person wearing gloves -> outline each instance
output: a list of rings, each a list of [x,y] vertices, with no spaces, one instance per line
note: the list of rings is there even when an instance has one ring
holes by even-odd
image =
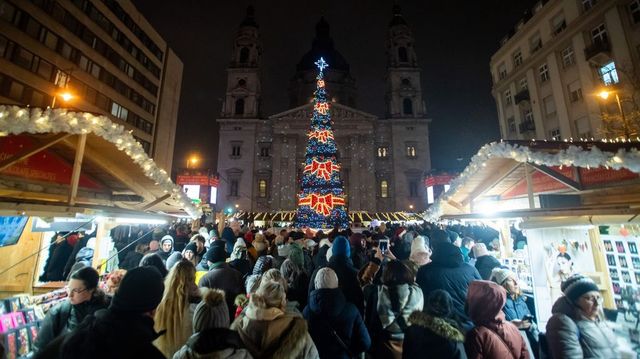
[[[469,286],[466,304],[468,313],[476,327],[467,332],[465,340],[465,350],[469,359],[530,359],[529,353],[524,339],[519,332],[518,328],[506,319],[502,310],[506,301],[506,292],[504,288],[493,282],[482,280],[472,281]]]
[[[598,287],[591,278],[578,274],[574,274],[561,283],[561,289],[564,295],[557,299],[552,308],[553,315],[547,323],[546,328],[546,337],[550,354],[554,358],[620,358],[616,337],[609,325],[605,322],[602,312],[602,299]]]

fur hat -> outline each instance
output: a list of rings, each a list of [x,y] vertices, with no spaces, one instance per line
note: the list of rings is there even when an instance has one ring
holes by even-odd
[[[121,282],[118,289],[111,302],[110,309],[114,311],[132,313],[142,313],[149,312],[157,308],[162,298],[164,289],[163,278],[159,271],[154,267],[145,266],[132,269],[127,272]]]
[[[478,258],[482,256],[489,255],[488,249],[484,243],[476,243],[472,249],[473,253],[475,258]]]
[[[510,278],[517,278],[516,274],[510,270],[505,268],[501,268],[497,267],[492,270],[490,279],[500,285],[503,285],[506,280]]]
[[[561,283],[561,289],[563,293],[571,302],[576,303],[579,298],[586,293],[593,291],[599,291],[599,290],[596,284],[590,277],[584,276],[580,274],[574,274]]]
[[[314,284],[316,289],[333,289],[338,288],[338,279],[336,274],[334,270],[328,267],[323,268],[319,269],[314,280]]]
[[[194,333],[213,328],[228,328],[230,323],[228,308],[225,299],[225,292],[219,289],[213,289],[203,288],[203,295],[202,300],[196,307],[193,316],[193,329]]]

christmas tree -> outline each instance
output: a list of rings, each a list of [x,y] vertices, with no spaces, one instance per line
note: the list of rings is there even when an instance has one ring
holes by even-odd
[[[306,150],[304,171],[301,181],[301,191],[298,197],[298,205],[295,225],[299,227],[322,228],[331,228],[335,227],[348,228],[348,218],[345,206],[345,198],[342,181],[340,177],[340,166],[337,156],[337,151],[330,112],[330,105],[327,101],[327,96],[324,78],[324,69],[329,66],[322,57],[315,63],[319,70],[315,95],[313,112]]]

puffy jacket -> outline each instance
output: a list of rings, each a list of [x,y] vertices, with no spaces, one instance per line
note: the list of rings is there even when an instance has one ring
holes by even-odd
[[[450,243],[440,242],[435,245],[431,263],[422,266],[418,271],[416,278],[416,282],[421,288],[425,297],[429,295],[433,290],[441,289],[448,292],[451,296],[453,301],[455,314],[461,320],[464,327],[468,330],[472,326],[464,309],[467,296],[467,290],[469,285],[472,281],[481,279],[480,275],[476,269],[472,266],[463,262],[462,255],[458,247]]]
[[[368,331],[357,308],[351,303],[347,302],[340,289],[318,289],[313,291],[309,297],[309,304],[304,310],[303,314],[309,325],[309,332],[318,350],[320,358],[349,358],[370,348],[371,341]],[[336,334],[348,348],[351,356],[339,342]]]
[[[554,359],[561,358],[565,359],[584,358],[605,358],[610,359],[619,358],[620,354],[617,350],[617,341],[613,332],[604,320],[589,320],[582,315],[580,309],[571,303],[569,299],[563,296],[558,299],[554,304],[552,308],[553,315],[548,322],[546,328],[546,335],[549,351]]]
[[[458,328],[448,321],[444,319],[430,316],[420,311],[415,311],[409,318],[410,326],[405,332],[402,357],[409,359],[425,358],[444,359],[465,359],[467,358],[463,344],[464,342],[464,336]]]
[[[243,283],[242,274],[236,270],[232,268],[226,263],[214,263],[212,269],[201,278],[198,284],[199,287],[215,288],[222,289],[225,293],[226,300],[229,311],[229,317],[234,318],[235,308],[234,300],[238,294],[243,294],[244,290]]]

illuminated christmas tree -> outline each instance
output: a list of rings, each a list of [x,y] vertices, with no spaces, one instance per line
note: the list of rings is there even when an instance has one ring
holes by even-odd
[[[329,66],[322,57],[315,63],[319,70],[315,95],[313,112],[306,150],[305,165],[301,182],[301,191],[298,197],[298,206],[295,225],[298,227],[323,228],[331,228],[335,227],[348,228],[348,217],[345,206],[345,198],[342,181],[340,177],[340,166],[337,156],[337,148],[332,127],[332,122],[330,112],[330,105],[327,101],[327,96],[324,78],[324,69]]]

